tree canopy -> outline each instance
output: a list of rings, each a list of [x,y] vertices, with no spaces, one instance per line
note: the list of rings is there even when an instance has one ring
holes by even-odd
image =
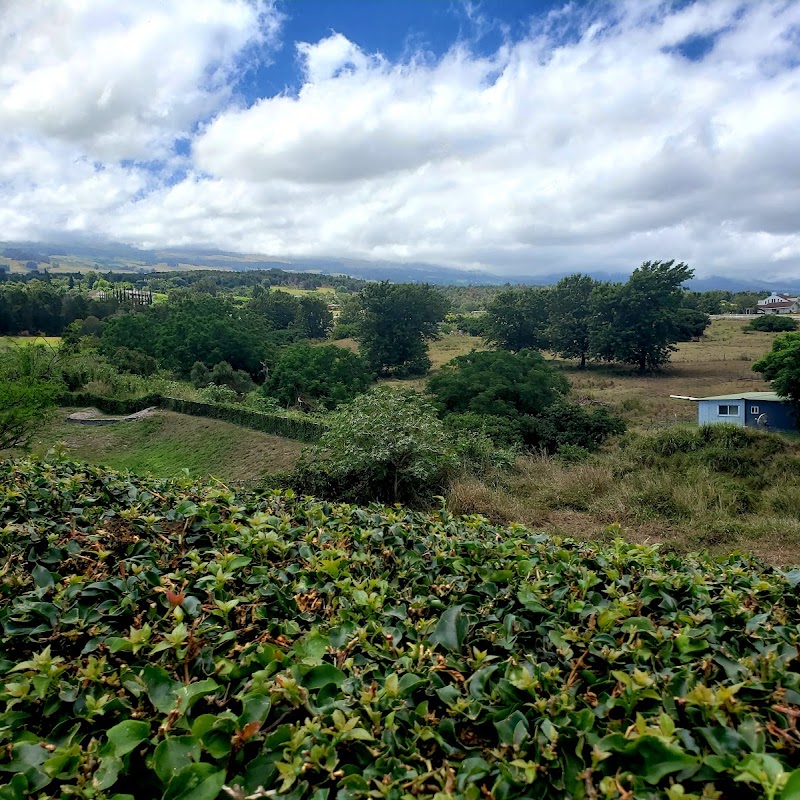
[[[564,358],[579,358],[581,368],[585,367],[587,355],[590,350],[590,323],[592,311],[591,298],[598,281],[586,275],[576,274],[562,278],[550,291],[547,302],[548,314],[547,337],[553,350]]]
[[[685,264],[673,261],[647,261],[633,272],[626,284],[600,284],[592,294],[591,347],[594,355],[599,358],[633,364],[641,371],[657,370],[667,362],[676,342],[680,340],[681,334],[678,319],[678,310],[682,307],[683,291],[680,284],[692,277],[693,271]]]
[[[576,445],[592,451],[610,435],[622,432],[625,427],[622,420],[601,408],[588,410],[577,404],[566,401],[571,386],[562,373],[535,351],[523,350],[516,353],[506,351],[476,352],[456,358],[428,381],[427,387],[445,418],[446,427],[457,431],[470,430],[480,432],[500,444],[520,444],[553,452],[565,445]]]
[[[536,287],[511,288],[498,294],[487,306],[485,328],[485,340],[508,350],[517,351],[524,349],[543,349],[549,346],[548,330],[550,290]]]
[[[788,399],[794,406],[796,410],[800,410],[800,332],[790,332],[783,336],[776,337],[773,342],[771,351],[753,364],[752,369],[762,374],[764,378],[772,383],[773,390],[780,396]]]
[[[314,347],[304,343],[297,343],[286,348],[279,357],[264,388],[267,394],[276,398],[285,406],[295,405],[300,397],[306,403],[332,409],[341,403],[349,401],[356,395],[366,390],[372,380],[372,375],[363,358],[344,348],[332,344]]]
[[[501,351],[474,352],[455,358],[428,381],[427,387],[441,409],[454,413],[472,413],[496,416],[516,416],[522,414],[538,414],[559,397],[569,393],[570,385],[566,378],[534,350],[523,350],[516,353]]]
[[[431,365],[427,350],[426,340],[434,338],[438,335],[438,326],[448,311],[448,300],[433,287],[423,284],[392,284],[384,282],[369,285],[362,290],[360,297],[361,314],[356,333],[361,346],[361,352],[369,365],[375,372],[397,376],[424,375]]]

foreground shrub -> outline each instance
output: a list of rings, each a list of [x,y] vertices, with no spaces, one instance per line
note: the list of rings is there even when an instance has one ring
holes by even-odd
[[[299,465],[297,473],[297,484],[305,490],[331,497],[360,500],[413,501],[441,493],[449,476],[453,474],[459,462],[454,442],[438,418],[432,405],[416,392],[378,388],[361,395],[326,418],[328,429],[322,436],[309,461]]]
[[[500,529],[481,519],[321,502],[287,493],[237,494],[223,486],[141,479],[79,464],[19,461],[0,464],[1,547],[6,554],[0,583],[0,797],[161,798],[273,797],[297,800],[393,798],[544,798],[724,798],[793,800],[800,754],[795,722],[800,706],[800,673],[797,668],[800,572],[771,569],[741,554],[718,561],[614,541],[610,546],[553,539],[516,526]]]

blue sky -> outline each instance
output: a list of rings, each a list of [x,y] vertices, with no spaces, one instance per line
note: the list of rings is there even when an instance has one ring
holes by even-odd
[[[284,16],[280,46],[264,54],[269,60],[250,69],[241,76],[237,88],[248,103],[284,91],[295,92],[303,83],[303,68],[291,43],[298,42],[316,42],[336,32],[344,33],[350,41],[368,53],[381,53],[392,62],[401,61],[412,55],[422,54],[432,59],[438,59],[458,42],[462,42],[478,55],[492,55],[505,41],[522,39],[528,32],[532,21],[564,5],[550,0],[482,0],[471,2],[456,0],[281,0],[275,6]]]
[[[796,211],[800,202],[800,0],[572,0],[170,0],[40,0],[5,0],[0,33],[0,240],[26,240],[76,234],[148,247],[199,246],[297,259],[330,258],[429,263],[529,276],[574,270],[630,271],[643,260],[676,258],[689,262],[699,275],[752,275],[776,280],[799,271],[800,245]]]

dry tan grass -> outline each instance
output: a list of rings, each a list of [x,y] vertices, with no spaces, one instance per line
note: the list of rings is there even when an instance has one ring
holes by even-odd
[[[588,369],[581,371],[572,363],[560,362],[573,385],[575,396],[609,404],[622,415],[633,428],[644,429],[664,427],[675,423],[696,421],[696,403],[671,399],[669,395],[710,396],[738,391],[769,391],[769,385],[751,369],[753,362],[769,351],[776,334],[756,332],[750,333],[743,330],[748,321],[740,319],[715,319],[701,341],[680,343],[669,364],[661,373],[654,375],[640,375],[628,367],[591,364]]]

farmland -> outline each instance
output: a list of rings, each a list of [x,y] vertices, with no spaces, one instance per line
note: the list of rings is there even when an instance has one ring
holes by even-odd
[[[211,484],[140,478],[70,463],[20,460],[0,465],[1,543],[8,554],[0,582],[0,669],[8,676],[0,691],[5,797],[181,798],[254,797],[317,798],[528,798],[795,797],[800,743],[794,724],[800,699],[796,661],[799,573],[771,569],[745,556],[678,558],[619,540],[600,545],[561,541],[517,527],[498,529],[482,519],[325,503],[286,494],[254,495]]]

